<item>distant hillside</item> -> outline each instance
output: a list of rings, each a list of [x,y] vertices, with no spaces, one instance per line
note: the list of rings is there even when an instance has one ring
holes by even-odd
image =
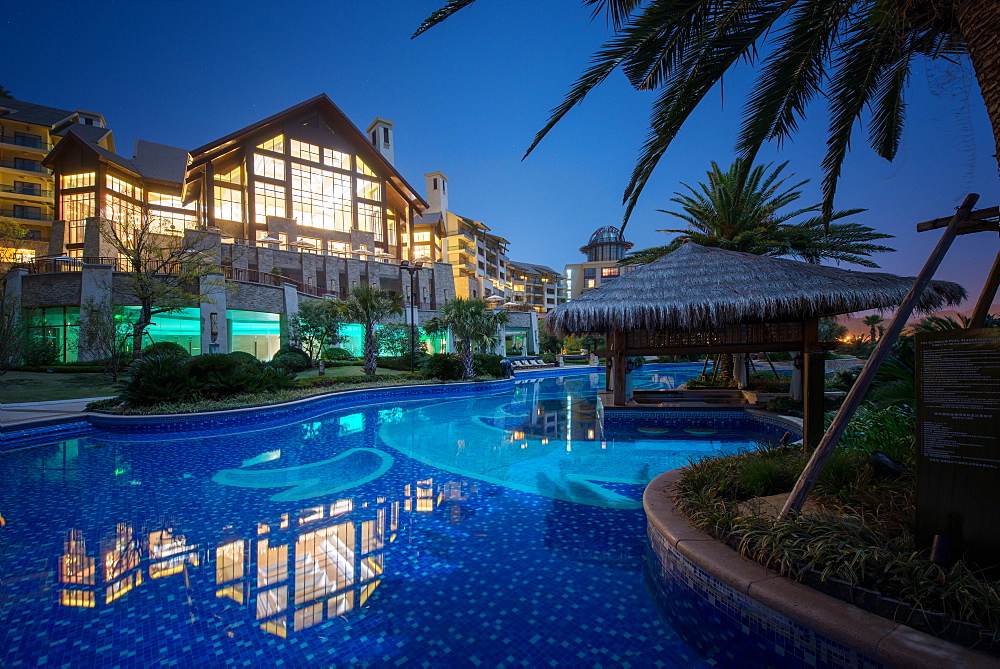
[[[863,324],[864,316],[860,317],[842,316],[837,320],[847,327],[851,335],[857,336],[870,334],[870,328]],[[944,310],[935,312],[931,315],[935,316],[956,318],[960,314],[971,315],[972,307],[968,311]],[[908,321],[908,325],[917,322],[928,316],[924,315],[914,315]],[[991,308],[990,314],[1000,314],[1000,303],[994,303]],[[883,327],[887,326],[892,317],[892,313],[886,313],[881,315],[885,320]]]

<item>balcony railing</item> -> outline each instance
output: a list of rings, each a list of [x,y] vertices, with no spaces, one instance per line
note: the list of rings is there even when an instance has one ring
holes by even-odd
[[[35,165],[30,163],[24,163],[11,160],[0,160],[0,167],[1,167],[28,172],[32,172],[51,175],[52,171],[39,165]]]
[[[53,198],[53,191],[49,190],[44,190],[40,188],[28,188],[21,186],[0,185],[0,192],[20,194],[23,195],[30,195],[40,197],[49,198]]]
[[[309,295],[320,297],[331,296],[341,298],[345,297],[340,293],[323,287],[310,284],[279,275],[256,270],[223,266],[223,273],[226,279],[250,283],[280,287],[287,283],[294,285],[297,291]]]
[[[20,146],[48,151],[52,149],[53,145],[34,138],[20,137],[13,135],[0,134],[0,142]]]
[[[52,215],[39,212],[22,211],[14,210],[0,210],[0,216],[25,220],[52,222],[53,219]]]

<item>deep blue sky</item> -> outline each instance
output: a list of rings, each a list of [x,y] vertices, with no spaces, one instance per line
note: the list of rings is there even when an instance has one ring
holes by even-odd
[[[158,0],[150,2],[50,2],[42,19],[38,5],[12,3],[3,14],[4,60],[0,82],[22,100],[102,112],[115,133],[119,153],[130,155],[135,137],[191,149],[324,91],[363,129],[377,115],[396,122],[396,165],[421,193],[424,173],[440,169],[449,175],[451,210],[480,220],[511,241],[511,258],[561,268],[583,258],[577,250],[597,226],[620,223],[622,193],[645,132],[651,94],[632,92],[618,73],[558,127],[524,163],[522,153],[607,32],[602,22],[590,23],[578,0],[482,0],[414,41],[409,34],[444,0],[252,2]],[[915,234],[915,222],[949,214],[969,190],[981,193],[980,207],[997,204],[1000,194],[992,137],[978,89],[969,75],[936,65],[920,66],[912,78],[908,123],[900,153],[892,165],[873,155],[859,132],[840,185],[838,206],[869,208],[858,220],[893,235],[899,252],[876,258],[888,272],[915,274],[937,239],[937,233]],[[639,248],[667,241],[657,228],[672,227],[672,218],[658,212],[682,183],[701,181],[712,160],[728,165],[738,124],[741,96],[753,74],[746,69],[726,79],[725,89],[706,100],[663,160],[625,232]],[[825,115],[818,106],[793,143],[766,153],[762,159],[790,161],[789,170],[810,179],[803,202],[818,202]],[[937,276],[961,282],[976,296],[1000,243],[995,235],[984,233],[959,239]]]

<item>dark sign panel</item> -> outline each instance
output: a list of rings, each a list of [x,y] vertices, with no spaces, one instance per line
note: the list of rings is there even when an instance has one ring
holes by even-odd
[[[937,534],[947,538],[952,558],[964,556],[976,562],[996,564],[1000,559],[1000,328],[920,333],[916,337],[917,404],[917,540],[920,547],[929,547]]]

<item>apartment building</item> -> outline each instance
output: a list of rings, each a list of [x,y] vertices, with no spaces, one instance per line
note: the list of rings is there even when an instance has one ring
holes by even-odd
[[[566,301],[565,285],[562,275],[548,266],[514,261],[508,263],[513,300],[533,309],[540,314],[544,314]]]

